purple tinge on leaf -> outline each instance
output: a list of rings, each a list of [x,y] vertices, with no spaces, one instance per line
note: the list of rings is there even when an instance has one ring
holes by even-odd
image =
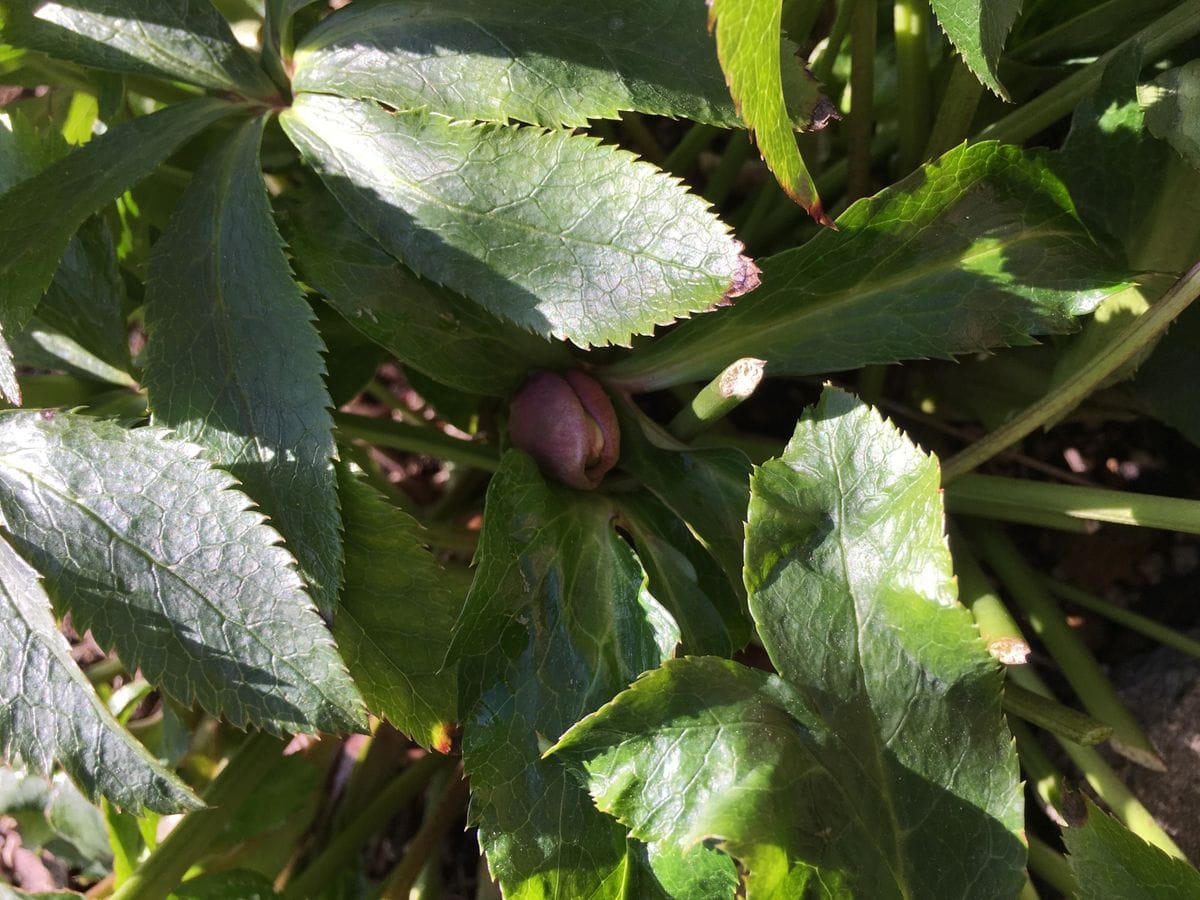
[[[620,435],[615,411],[606,393],[594,379],[580,371],[574,370],[561,373],[543,371],[532,374],[511,402],[509,427],[512,444],[532,456],[546,473],[573,487],[588,490],[596,488],[607,471],[614,466],[619,456]]]

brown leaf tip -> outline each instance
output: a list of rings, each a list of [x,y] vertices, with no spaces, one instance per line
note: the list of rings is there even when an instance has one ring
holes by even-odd
[[[729,286],[722,297],[713,307],[718,307],[732,305],[733,298],[741,296],[757,288],[760,284],[761,271],[752,259],[741,253],[738,258],[738,266],[734,273]]]
[[[809,118],[807,130],[819,130],[824,128],[830,121],[841,120],[842,116],[832,102],[822,94],[814,106]]]

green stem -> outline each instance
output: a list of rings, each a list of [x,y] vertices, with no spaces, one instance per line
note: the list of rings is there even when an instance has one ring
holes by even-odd
[[[1156,771],[1165,771],[1165,765],[1139,724],[1119,697],[1095,658],[1079,636],[1067,623],[1056,603],[1045,589],[1037,572],[1030,567],[1015,546],[998,525],[975,524],[970,527],[968,534],[1007,589],[1008,593],[1024,611],[1032,627],[1089,713],[1113,729],[1111,741],[1114,750],[1137,764]]]
[[[1007,48],[1008,54],[1024,62],[1032,63],[1070,56],[1081,57],[1081,49],[1092,47],[1111,46],[1115,35],[1124,34],[1160,10],[1173,4],[1177,0],[1110,0],[1095,5],[1053,27],[1040,31],[1023,42]]]
[[[1051,887],[1060,892],[1065,897],[1074,897],[1078,895],[1078,889],[1066,858],[1040,839],[1033,835],[1027,835],[1029,848],[1028,859],[1029,868]]]
[[[321,896],[324,888],[350,861],[371,836],[378,831],[402,808],[408,805],[438,771],[453,764],[454,759],[431,752],[408,767],[380,793],[355,818],[348,822],[334,835],[321,852],[301,873],[287,884],[281,895],[284,900],[303,900],[307,898]]]
[[[1098,744],[1111,738],[1113,729],[1078,711],[1014,684],[1007,684],[1004,689],[1003,708],[1006,712],[1068,741],[1087,746]]]
[[[689,173],[701,155],[723,131],[715,126],[699,123],[694,123],[673,150],[666,156],[662,168],[681,177]]]
[[[427,815],[418,831],[409,844],[403,856],[389,877],[381,894],[381,900],[407,900],[411,888],[424,865],[466,807],[469,797],[468,782],[460,776],[443,793],[434,809]]]
[[[1080,803],[1077,792],[1072,792],[1065,779],[1033,732],[1023,721],[1010,717],[1006,722],[1015,740],[1020,764],[1026,776],[1026,783],[1033,788],[1047,816],[1057,824],[1064,826],[1069,824],[1073,812],[1066,809],[1067,803]],[[1005,690],[1016,685],[1008,684]]]
[[[927,0],[894,0],[893,20],[898,86],[896,100],[896,108],[899,124],[898,176],[903,176],[915,169],[922,160],[930,129],[930,85],[927,46],[928,41],[929,9]]]
[[[743,131],[736,131],[731,134],[720,161],[710,177],[703,192],[703,196],[715,207],[719,207],[724,201],[733,188],[745,162],[750,158],[751,144],[748,134]]]
[[[966,475],[945,489],[947,508],[952,512],[1010,521],[1022,521],[1018,516],[1042,513],[1067,519],[1156,528],[1200,535],[1200,501],[1092,487],[1058,484],[995,476]]]
[[[621,115],[621,124],[629,139],[628,143],[644,158],[656,164],[660,164],[665,154],[659,142],[649,128],[640,114],[628,112]]]
[[[717,422],[753,394],[762,378],[765,362],[754,358],[743,358],[730,365],[716,378],[699,391],[688,405],[681,409],[668,426],[668,430],[679,440],[687,442]]]
[[[1079,588],[1065,584],[1048,576],[1042,576],[1043,583],[1052,593],[1069,602],[1142,634],[1158,642],[1200,659],[1200,642],[1154,620],[1118,606]]]
[[[234,816],[255,785],[259,783],[282,758],[283,743],[275,736],[259,733],[250,735],[203,794],[203,799],[208,807],[188,813],[131,876],[112,894],[113,900],[156,900],[167,897]]]
[[[849,30],[858,0],[840,0],[825,46],[820,55],[813,64],[811,69],[816,80],[823,85],[828,85],[837,59]]]
[[[1176,858],[1185,858],[1181,850],[1159,825],[1152,815],[1130,790],[1096,749],[1060,740],[1059,744],[1097,795],[1133,833]],[[1054,695],[1041,679],[1028,667],[1008,669],[1008,677],[1022,686],[1050,698]]]
[[[984,91],[984,87],[961,59],[956,57],[945,93],[943,97],[924,152],[924,159],[935,159],[967,139],[971,125]]]
[[[878,4],[874,2],[856,3],[851,25],[851,103],[846,127],[847,143],[847,200],[852,201],[870,193],[871,181],[871,139],[874,122],[873,96]]]
[[[1008,115],[986,127],[974,137],[974,141],[995,140],[1012,143],[1021,143],[1072,112],[1077,104],[1096,89],[1110,58],[1133,42],[1139,43],[1143,50],[1143,58],[1147,63],[1155,61],[1164,53],[1200,33],[1200,0],[1188,0],[1165,14],[1101,57],[1030,100]]]
[[[457,439],[429,427],[410,425],[380,418],[335,412],[333,416],[336,428],[344,439],[358,439],[374,445],[442,458],[448,461],[492,472],[499,467],[499,457],[494,449],[483,444]]]
[[[1170,325],[1200,294],[1200,262],[1168,289],[1166,293],[1142,315],[1132,320],[1099,354],[1077,369],[1049,393],[999,428],[943,463],[943,483],[947,484],[978,466],[1048,422],[1054,421],[1074,408],[1109,377],[1137,357],[1140,352],[1167,329]],[[1186,5],[1193,8],[1198,31],[1200,31],[1200,0]]]
[[[989,653],[1001,663],[1007,665],[1021,665],[1027,661],[1031,648],[1017,623],[982,570],[970,546],[955,532],[951,533],[951,546],[955,571],[958,579],[960,599],[973,615]]]

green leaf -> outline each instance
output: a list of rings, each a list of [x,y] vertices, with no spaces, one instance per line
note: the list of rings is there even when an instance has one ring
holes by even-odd
[[[769,258],[762,263],[762,287],[730,309],[686,323],[604,372],[607,379],[646,390],[711,377],[738,358],[749,356],[767,360],[769,375],[802,375],[926,357],[944,358],[999,346],[1031,343],[1029,335],[1075,331],[1080,316],[1126,284],[1108,274],[1110,266],[1079,220],[1065,186],[1052,172],[1047,155],[989,141],[957,148],[872,198],[859,200],[838,219],[839,232],[824,231],[800,247]]]
[[[931,4],[939,24],[968,67],[983,85],[1007,101],[1008,95],[998,78],[998,63],[1007,38],[1021,10],[1022,0],[931,0]]]
[[[274,890],[271,879],[258,872],[242,869],[206,873],[182,882],[168,896],[167,900],[224,900],[235,897],[239,900],[271,900],[278,896]]]
[[[785,98],[780,39],[782,4],[779,0],[709,0],[709,21],[715,32],[718,54],[732,97],[743,121],[752,132],[764,160],[788,196],[806,209],[819,224],[833,224],[824,212],[814,183],[800,154]],[[823,99],[814,104],[813,127],[822,127],[833,114],[833,107]]]
[[[179,80],[217,91],[229,91],[251,97],[268,98],[279,93],[263,71],[235,39],[227,22],[207,0],[74,0],[64,2],[21,0],[21,8],[5,27],[8,41],[91,67]]]
[[[372,711],[379,713],[427,749],[433,747],[444,753],[450,751],[450,733],[457,716],[457,689],[453,671],[441,671],[459,601],[439,564],[422,544],[419,524],[409,515],[389,504],[372,488],[343,467],[339,470],[346,559],[345,581],[334,620],[334,634],[350,672]]]
[[[282,535],[313,592],[319,610],[328,614],[335,604],[342,568],[330,400],[322,381],[324,365],[311,309],[293,280],[271,214],[258,158],[264,119],[244,123],[219,150],[210,153],[185,192],[152,254],[146,293],[145,320],[148,338],[144,379],[155,421],[205,449],[208,460],[233,473]]]
[[[1194,167],[1200,169],[1200,60],[1195,60],[1163,72],[1138,91],[1139,102],[1145,107],[1145,125],[1151,133],[1167,142]]]
[[[735,897],[738,884],[738,874],[731,858],[715,850],[702,846],[695,846],[682,851],[672,845],[658,843],[646,844],[631,841],[631,854],[636,861],[629,866],[630,877],[626,895],[633,900],[674,900],[681,897],[690,900],[728,900]]]
[[[647,576],[649,589],[679,624],[681,632],[681,653],[731,655],[749,640],[748,621],[744,614],[744,605],[719,565],[691,533],[686,524],[648,492],[630,492],[613,496],[622,514],[621,525],[628,530]],[[735,520],[740,525],[742,516],[738,515]]]
[[[743,595],[742,571],[744,539],[743,526],[749,495],[750,461],[742,451],[734,448],[695,448],[681,443],[638,410],[634,404],[617,395],[614,399],[622,434],[620,466],[636,477],[689,527],[724,571],[738,595]],[[747,636],[739,629],[733,633],[738,639]]]
[[[626,110],[690,119],[728,128],[741,125],[726,88],[700,4],[682,4],[675,0],[650,0],[636,4],[615,0],[582,4],[567,0],[517,0],[500,5],[479,0],[411,0],[384,4],[355,4],[337,11],[307,35],[295,53],[294,89],[381,101],[401,110],[425,109],[455,118],[506,123],[509,119],[550,126],[585,126],[590,119],[615,118]],[[814,81],[803,77],[790,80],[788,98],[796,125],[806,126],[822,99]]]
[[[586,137],[527,128],[470,125],[420,113],[389,113],[375,104],[305,93],[280,115],[283,127],[343,206],[374,239],[418,274],[457,290],[492,312],[545,337],[568,338],[578,344],[627,343],[631,335],[726,301],[756,285],[756,269],[701,199],[687,193],[677,181],[629,154]]]
[[[161,766],[139,742],[115,720],[71,657],[69,647],[58,629],[37,573],[24,562],[4,539],[0,538],[0,751],[13,762],[19,761],[47,776],[56,763],[63,766],[91,798],[103,794],[124,808],[174,812],[202,806],[198,798],[172,773]]]
[[[49,285],[69,240],[85,219],[149,173],[193,135],[234,109],[229,103],[213,100],[198,100],[173,106],[114,128],[0,195],[0,280],[6,287],[0,303],[0,394],[19,404],[20,396],[6,340],[25,325]]]
[[[1001,674],[988,655],[968,612],[957,603],[943,528],[938,466],[874,413],[841,391],[827,389],[818,405],[803,417],[783,455],[755,471],[746,540],[746,582],[760,637],[780,677],[706,657],[671,661],[566,734],[554,751],[584,762],[594,798],[643,840],[670,840],[682,848],[711,838],[748,867],[748,897],[797,897],[821,884],[831,895],[886,897],[1015,896],[1023,880],[1022,805],[1016,757],[1000,711]]]
[[[1150,357],[1139,369],[1131,388],[1138,400],[1145,405],[1149,413],[1181,433],[1193,443],[1200,447],[1200,397],[1192,387],[1200,382],[1200,355],[1195,351],[1200,345],[1200,306],[1192,304],[1176,321],[1158,343]]]
[[[301,275],[354,327],[409,365],[435,380],[469,392],[502,397],[517,389],[533,368],[569,368],[572,359],[563,345],[547,341],[500,319],[461,295],[419,278],[392,257],[354,223],[326,191],[304,195],[304,202],[288,208],[286,233]]]
[[[1085,800],[1087,812],[1084,825],[1063,829],[1063,838],[1069,852],[1068,862],[1077,884],[1079,900],[1106,900],[1117,897],[1127,900],[1189,900],[1200,895],[1200,873],[1185,861],[1173,858],[1129,831],[1117,821],[1097,808],[1090,800]]]
[[[199,460],[200,448],[168,438],[160,429],[126,430],[113,423],[65,413],[0,413],[0,510],[18,547],[45,575],[49,594],[71,612],[77,627],[92,629],[101,645],[114,645],[123,660],[185,704],[195,702],[241,727],[253,723],[273,731],[336,731],[366,726],[359,698],[289,556],[278,544],[278,536],[233,488],[233,478]]]
[[[532,459],[517,450],[508,452],[489,488],[474,582],[454,632],[449,658],[460,660],[460,707],[464,712],[464,765],[471,775],[472,815],[492,870],[509,898],[574,897],[618,897],[632,861],[623,828],[594,809],[585,791],[556,760],[541,760],[541,752],[583,714],[595,709],[642,672],[669,657],[680,635],[670,616],[643,589],[644,576],[631,550],[610,525],[615,511],[603,496],[551,486],[542,480]]]

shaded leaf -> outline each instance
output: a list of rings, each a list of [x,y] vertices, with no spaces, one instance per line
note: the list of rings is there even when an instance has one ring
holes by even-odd
[[[517,0],[499,5],[481,0],[408,0],[399,3],[355,4],[337,11],[307,35],[295,52],[294,89],[381,101],[401,110],[425,109],[457,118],[505,122],[511,119],[540,125],[585,126],[590,119],[613,118],[625,110],[684,118],[730,128],[741,124],[730,100],[700,3],[654,0],[635,4],[614,0],[582,4],[566,0]],[[807,126],[821,97],[814,81],[800,77],[787,83],[789,106],[796,125]]]
[[[460,707],[464,713],[464,764],[471,777],[473,818],[492,871],[509,897],[618,897],[633,862],[624,829],[595,809],[583,788],[556,760],[541,760],[542,751],[583,714],[593,710],[644,671],[671,655],[680,633],[668,614],[643,589],[644,576],[630,548],[611,528],[612,507],[602,496],[552,486],[543,481],[533,460],[519,451],[509,451],[489,487],[474,582],[455,628],[450,657],[460,660]]]
[[[783,66],[789,61],[782,60],[780,39],[782,4],[777,0],[708,0],[710,25],[714,30],[720,62],[732,96],[741,118],[752,132],[763,158],[788,196],[805,208],[817,222],[828,225],[833,223],[824,213],[816,188],[800,154],[784,94]],[[834,113],[833,108],[823,97],[813,103],[813,127],[822,127]]]
[[[1194,167],[1200,169],[1200,60],[1194,60],[1181,66],[1162,72],[1148,84],[1138,90],[1138,98],[1145,108],[1145,125],[1153,135],[1165,140]]]
[[[201,802],[183,782],[163,767],[113,717],[70,655],[70,648],[58,628],[38,575],[0,538],[0,749],[11,762],[20,762],[48,776],[56,763],[63,766],[91,798],[103,795],[127,809],[172,812],[201,807]]]
[[[207,88],[266,98],[278,93],[267,76],[235,39],[228,24],[208,0],[67,0],[63,2],[23,0],[5,30],[8,41],[91,67],[179,80]]]
[[[1021,10],[1022,0],[931,0],[931,4],[939,24],[968,67],[982,83],[1001,98],[1008,99],[1008,95],[998,78],[998,63],[1007,38]]]
[[[278,545],[278,534],[263,524],[229,476],[198,460],[199,447],[170,439],[159,429],[125,430],[114,423],[66,414],[16,412],[0,414],[0,509],[17,546],[45,575],[48,593],[71,613],[78,628],[91,628],[101,645],[114,645],[123,660],[185,704],[194,702],[242,727],[251,723],[276,731],[336,731],[365,726],[360,698],[347,676],[330,637],[308,599],[290,556]]]
[[[943,358],[993,347],[1031,343],[1029,335],[1077,331],[1077,316],[1091,311],[1103,298],[1125,287],[1078,219],[1066,188],[1053,172],[1045,154],[990,142],[959,147],[873,197],[856,202],[838,220],[840,232],[824,231],[800,247],[762,261],[762,287],[727,310],[686,323],[604,372],[607,379],[645,390],[711,377],[738,358],[749,356],[767,360],[767,375],[802,375],[926,357]]]
[[[940,499],[938,466],[877,415],[844,393],[827,388],[819,404],[802,419],[782,456],[755,470],[747,529],[746,582],[759,634],[780,677],[701,656],[669,662],[567,733],[553,752],[584,763],[597,805],[618,817],[638,839],[670,841],[683,848],[709,838],[746,865],[748,897],[849,896],[1015,896],[1023,880],[1022,805],[1016,758],[1000,712],[1001,675],[984,648],[968,612],[956,603]]]
[[[649,590],[673,616],[681,629],[681,653],[729,655],[743,646],[750,636],[742,602],[717,562],[690,532],[686,524],[657,499],[647,492],[629,492],[613,496],[621,512],[621,525],[629,532],[648,579]]]
[[[1084,825],[1063,829],[1063,838],[1069,853],[1068,862],[1075,879],[1080,900],[1108,900],[1117,896],[1125,900],[1188,900],[1200,895],[1200,873],[1185,861],[1173,858],[1131,832],[1085,798],[1087,813]]]
[[[187,880],[176,886],[168,896],[167,900],[225,900],[236,897],[240,900],[273,900],[276,896],[271,879],[258,872],[245,869],[231,870],[205,873]]]
[[[437,381],[465,391],[503,397],[517,388],[532,368],[565,368],[571,364],[566,347],[545,340],[496,317],[476,303],[431,282],[419,278],[389,255],[355,223],[327,193],[320,192],[289,208],[287,236],[301,274],[354,327],[406,363]]]
[[[735,897],[738,885],[738,874],[731,857],[699,844],[681,852],[675,845],[659,843],[647,844],[631,841],[631,852],[630,877],[625,896],[639,900],[687,898],[691,900],[728,900]]]
[[[18,332],[29,319],[52,278],[70,238],[87,217],[154,170],[169,155],[196,133],[234,109],[229,103],[213,100],[198,100],[173,106],[114,128],[0,195],[0,278],[6,289],[0,304],[0,393],[17,403],[20,399],[6,338]]]
[[[334,634],[348,668],[371,710],[380,714],[427,749],[450,750],[450,732],[456,719],[457,689],[453,671],[441,671],[459,601],[439,564],[422,544],[420,526],[411,516],[386,502],[381,495],[342,466],[339,472],[347,572],[334,619]]]
[[[731,584],[740,596],[743,592],[742,574],[744,537],[743,527],[749,495],[750,461],[742,451],[735,448],[695,448],[681,443],[642,413],[632,403],[618,396],[614,397],[622,434],[621,468],[634,475],[690,528],[724,570]]]
[[[1200,447],[1200,394],[1190,388],[1200,382],[1200,355],[1196,352],[1200,344],[1200,307],[1193,304],[1175,322],[1158,343],[1150,357],[1139,369],[1131,387],[1134,394],[1150,414],[1177,430],[1193,443]]]
[[[492,312],[541,335],[568,338],[580,345],[628,342],[631,335],[708,308],[755,286],[757,270],[700,198],[688,194],[677,181],[629,154],[586,137],[527,128],[470,125],[419,113],[389,113],[375,104],[303,93],[280,117],[284,128],[348,212],[381,245],[417,273],[459,291]]]
[[[323,383],[324,364],[311,310],[292,278],[271,215],[259,162],[259,149],[264,119],[244,123],[198,170],[153,250],[146,293],[145,320],[148,336],[144,377],[154,420],[204,448],[209,461],[231,472],[283,536],[323,613],[332,611],[340,582],[342,565],[330,400]]]

